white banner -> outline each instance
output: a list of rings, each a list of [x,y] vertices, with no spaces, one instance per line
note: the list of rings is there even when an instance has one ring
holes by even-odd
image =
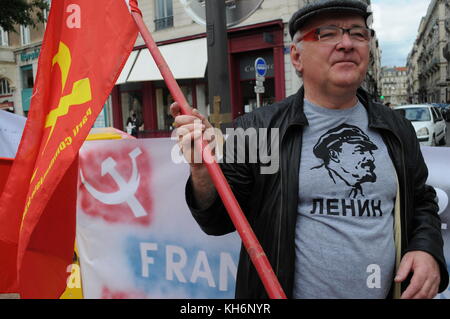
[[[0,157],[11,158],[15,158],[16,153],[19,145],[24,127],[25,126],[26,118],[22,116],[2,110],[0,110]]]
[[[185,202],[184,188],[189,172],[187,164],[174,164],[170,155],[177,150],[175,143],[167,138],[155,139],[91,141],[85,143],[80,152],[80,176],[77,219],[77,241],[80,258],[84,298],[234,298],[235,280],[240,243],[237,233],[219,237],[208,236],[202,232],[194,220]],[[438,197],[447,266],[450,260],[450,171],[449,166],[450,148],[423,147],[422,151],[429,170],[428,183],[435,187]],[[450,298],[450,288],[446,291],[435,298]]]
[[[80,177],[77,218],[77,242],[80,260],[84,298],[234,298],[235,280],[240,243],[237,233],[219,237],[214,237],[204,234],[194,220],[185,202],[184,190],[189,170],[187,164],[173,164],[170,155],[175,144],[169,138],[157,139],[94,141],[85,143],[80,153]]]
[[[450,190],[450,147],[428,147],[424,146],[421,149],[429,171],[429,176],[427,183],[435,188],[437,194],[437,198],[439,206],[439,213],[442,223],[442,233],[444,241],[444,252],[447,264],[447,269],[450,269],[450,208],[449,204]],[[436,298],[445,299],[450,299],[450,284],[445,291],[437,296]]]

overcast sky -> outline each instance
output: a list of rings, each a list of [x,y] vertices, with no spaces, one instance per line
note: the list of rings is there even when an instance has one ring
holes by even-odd
[[[411,50],[416,37],[421,18],[426,15],[427,10],[431,0],[372,0],[372,7],[374,14],[374,22],[373,27],[377,34],[382,52],[382,66],[405,66],[407,57]]]

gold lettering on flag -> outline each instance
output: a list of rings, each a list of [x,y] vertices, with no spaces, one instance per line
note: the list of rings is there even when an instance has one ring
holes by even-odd
[[[72,62],[70,49],[62,42],[60,42],[57,54],[52,58],[52,69],[56,64],[59,66],[61,77],[61,91],[58,106],[50,111],[46,117],[45,124],[45,128],[51,128],[41,155],[45,153],[48,143],[53,135],[54,130],[60,118],[68,114],[71,106],[84,104],[92,100],[92,95],[90,79],[86,78],[73,82],[71,91],[68,95],[63,95],[66,87]],[[65,151],[66,148],[72,144],[73,140],[80,130],[87,122],[92,113],[91,107],[87,107],[86,111],[81,120],[70,120],[70,125],[67,129],[73,131],[73,136],[67,136],[63,137],[56,146],[56,149],[48,164],[36,162],[37,165],[30,181],[30,185],[32,190],[27,199],[22,217],[21,229],[32,201],[42,186],[61,153]],[[37,171],[42,169],[43,174],[35,182]]]

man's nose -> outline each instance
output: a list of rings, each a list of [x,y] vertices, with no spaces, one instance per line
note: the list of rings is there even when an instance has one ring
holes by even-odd
[[[373,163],[375,160],[374,155],[371,153],[365,155],[365,160]]]
[[[340,42],[339,41],[336,47],[338,50],[342,50],[342,49],[346,51],[352,50],[354,48],[354,44],[348,32],[344,32],[344,33]]]

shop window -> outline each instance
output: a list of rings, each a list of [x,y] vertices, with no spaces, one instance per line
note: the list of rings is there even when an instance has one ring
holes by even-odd
[[[155,26],[155,30],[161,30],[167,28],[173,27],[173,5],[172,0],[155,0],[155,21],[154,19]]]
[[[173,129],[172,124],[174,120],[170,113],[170,106],[174,101],[169,91],[166,87],[159,87],[155,89],[156,103],[157,129],[161,131],[169,131]],[[193,107],[193,98],[192,85],[180,85],[180,88],[184,95],[189,105]]]
[[[201,114],[205,116],[209,116],[210,115],[210,111],[208,101],[208,91],[206,83],[197,83],[196,88],[196,92],[197,108]]]
[[[144,131],[143,111],[142,113],[143,105],[143,97],[142,90],[134,90],[132,91],[127,91],[121,92],[121,96],[122,116],[124,131],[137,137],[138,133]]]
[[[21,67],[22,77],[22,88],[24,89],[33,88],[34,84],[33,73],[32,65],[29,65]]]
[[[275,88],[274,65],[272,52],[268,51],[261,51],[248,54],[244,54],[239,57],[239,72],[240,84],[238,89],[239,91],[240,103],[243,109],[243,113],[248,113],[257,108],[257,96],[255,92],[256,80],[254,62],[259,57],[264,57],[268,67],[264,83],[265,93],[260,95],[261,100],[260,102],[260,106],[269,105],[275,102]]]

